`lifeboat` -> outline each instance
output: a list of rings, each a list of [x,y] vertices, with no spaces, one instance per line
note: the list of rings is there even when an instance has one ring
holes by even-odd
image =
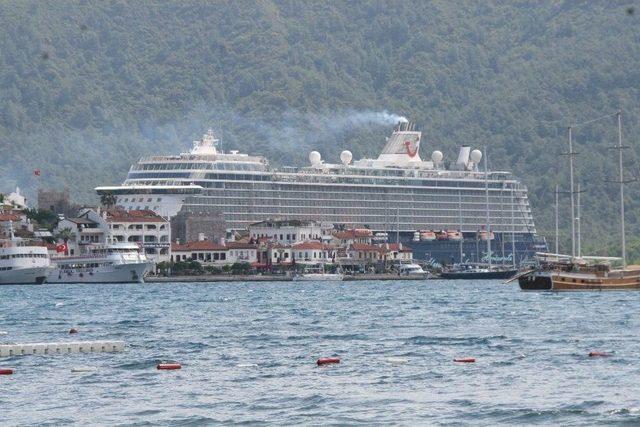
[[[437,237],[435,232],[431,230],[421,230],[420,229],[419,234],[420,241],[432,241],[436,240]]]
[[[477,234],[477,238],[480,240],[486,241],[487,240],[494,240],[494,236],[495,237],[493,232],[488,232],[485,230],[479,230]]]
[[[435,233],[436,239],[437,240],[442,241],[450,239],[446,231],[442,230]]]
[[[457,230],[447,230],[447,235],[449,240],[459,241],[462,240],[463,237],[461,232]]]

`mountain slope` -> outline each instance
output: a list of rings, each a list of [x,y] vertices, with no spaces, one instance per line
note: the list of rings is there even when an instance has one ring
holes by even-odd
[[[437,148],[454,158],[458,145],[488,146],[490,163],[496,168],[515,171],[529,187],[539,231],[551,231],[553,192],[556,183],[566,187],[566,126],[623,109],[625,142],[632,147],[625,165],[636,175],[640,72],[639,13],[628,13],[633,4],[557,1],[544,3],[380,1],[306,3],[297,1],[139,2],[85,0],[52,2],[0,2],[0,23],[6,36],[0,39],[0,191],[19,185],[34,194],[36,187],[70,186],[80,201],[94,201],[93,186],[121,183],[130,164],[143,153],[183,151],[210,126],[222,133],[224,149],[236,148],[269,156],[276,163],[304,163],[309,149],[319,149],[328,160],[336,159],[340,151],[349,147],[355,156],[376,155],[389,131],[389,125],[351,119],[354,114],[385,110],[409,117],[424,129],[424,157]],[[615,161],[607,147],[616,142],[615,123],[613,118],[575,127],[578,175],[586,192],[582,195],[584,243],[612,242],[616,234],[616,191],[607,181],[615,178]],[[638,232],[638,184],[631,184],[628,193],[630,231]],[[32,174],[35,167],[43,170],[40,179]],[[563,197],[563,212],[567,212],[567,198]]]

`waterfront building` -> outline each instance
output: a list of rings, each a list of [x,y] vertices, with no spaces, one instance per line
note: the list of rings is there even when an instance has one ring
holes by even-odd
[[[143,250],[149,262],[154,264],[170,260],[171,227],[169,221],[151,211],[126,211],[119,209],[96,210],[90,209],[82,209],[76,217],[61,219],[53,232],[61,240],[63,235],[68,237],[66,244],[67,248],[67,255],[82,255],[88,245],[107,245],[119,243],[134,243]]]
[[[227,253],[228,249],[224,246],[210,241],[203,240],[203,241],[188,242],[183,244],[176,243],[172,243],[171,248],[171,256],[170,260],[173,262],[180,262],[197,261],[203,265],[208,266],[222,266],[228,264],[227,257]]]
[[[315,240],[309,240],[302,242],[294,243],[291,247],[292,256],[296,263],[305,264],[334,264],[337,252],[337,247],[333,245],[328,244]]]
[[[108,243],[115,243],[122,242],[135,243],[143,249],[148,260],[153,263],[165,262],[170,260],[171,240],[171,225],[169,220],[158,215],[154,212],[150,210],[139,210],[127,211],[120,209],[109,209],[102,212],[102,216],[105,220],[107,224],[109,232]]]
[[[332,234],[332,240],[336,245],[346,246],[350,245],[354,243],[371,244],[374,237],[373,232],[368,229],[349,229],[336,231]]]
[[[108,227],[105,221],[94,211],[90,209],[86,209],[78,213],[76,217],[65,218],[59,221],[54,230],[54,235],[65,242],[66,246],[65,255],[73,256],[82,254],[86,251],[83,249],[89,245],[106,244],[107,240]]]
[[[280,220],[266,220],[251,224],[248,227],[250,237],[256,241],[265,239],[271,242],[283,244],[290,244],[307,240],[328,240],[333,230],[333,224],[323,223],[312,220],[286,219]]]
[[[409,263],[413,262],[413,252],[410,247],[406,246],[401,243],[390,243],[386,244],[383,244],[383,246],[386,250],[386,261],[393,263]]]
[[[172,243],[171,250],[171,262],[177,262],[198,261],[202,266],[221,267],[231,265],[238,263],[248,263],[256,266],[258,246],[240,243],[230,242],[224,245],[205,240],[183,243]]]

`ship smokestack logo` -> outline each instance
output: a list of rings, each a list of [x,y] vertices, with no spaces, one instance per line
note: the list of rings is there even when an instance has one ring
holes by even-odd
[[[416,156],[418,152],[419,146],[419,139],[417,139],[414,146],[412,148],[412,142],[409,140],[404,141],[404,143],[406,150],[407,154],[412,158]]]

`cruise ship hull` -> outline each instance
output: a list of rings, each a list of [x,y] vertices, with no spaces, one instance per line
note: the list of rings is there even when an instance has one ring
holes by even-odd
[[[148,264],[146,263],[136,263],[120,264],[106,267],[91,269],[69,269],[55,268],[47,278],[47,283],[143,283],[145,274],[148,268]]]
[[[487,248],[486,241],[479,241],[472,237],[465,236],[463,241],[444,240],[422,241],[412,241],[410,233],[399,233],[399,239],[402,244],[412,249],[414,259],[441,264],[455,264],[468,262],[481,263],[487,263]],[[495,239],[491,241],[492,263],[511,265],[514,258],[517,266],[524,260],[533,258],[537,252],[546,251],[546,241],[536,239],[534,235],[528,234],[518,234],[515,239],[515,244],[510,243],[512,236],[508,233],[495,233]],[[395,235],[391,232],[390,239],[395,242]]]
[[[5,271],[0,272],[0,285],[27,284],[43,284],[52,268],[48,267],[35,267],[33,268],[22,268]]]

